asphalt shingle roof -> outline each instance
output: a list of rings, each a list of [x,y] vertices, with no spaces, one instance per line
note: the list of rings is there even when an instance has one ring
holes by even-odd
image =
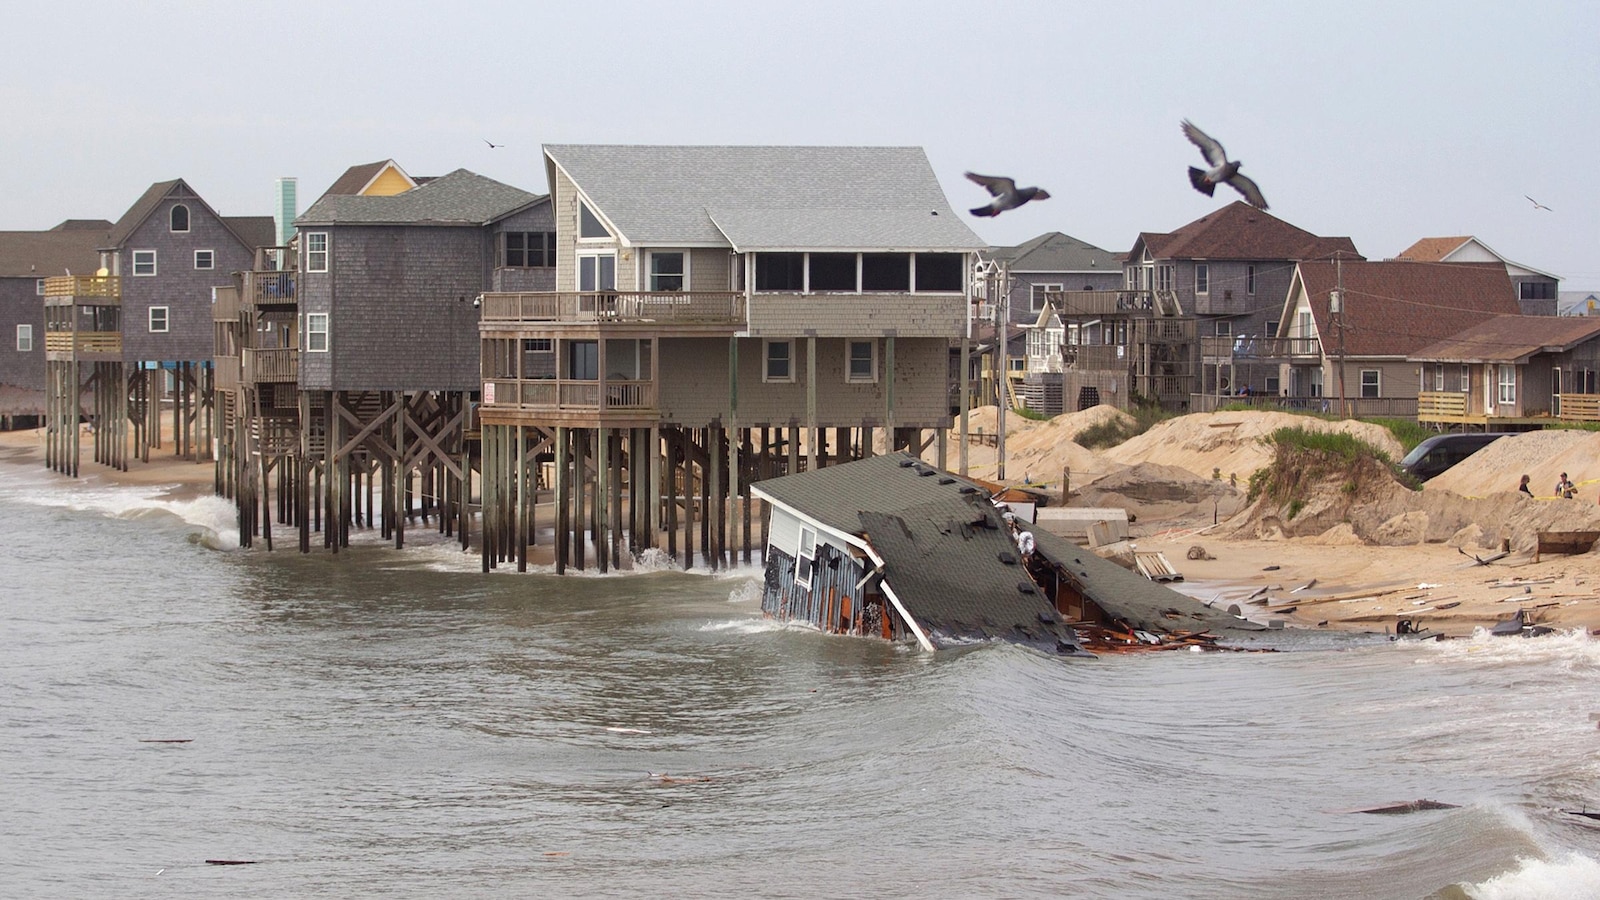
[[[98,249],[104,245],[110,223],[105,223],[105,227],[99,229],[79,228],[38,232],[0,232],[0,277],[26,277],[39,278],[73,273],[81,275],[93,274],[100,266]]]
[[[1123,254],[1111,252],[1060,232],[1048,232],[1014,247],[996,247],[990,249],[989,256],[997,260],[1010,260],[1012,272],[1073,272],[1106,271],[1121,274]]]
[[[1534,354],[1563,352],[1600,334],[1600,317],[1564,317],[1507,315],[1489,319],[1415,351],[1410,358],[1417,361],[1479,363],[1526,363]]]
[[[1431,262],[1441,261],[1451,253],[1460,248],[1472,238],[1469,236],[1457,236],[1453,237],[1434,237],[1420,239],[1398,255],[1398,258],[1416,261]]]
[[[335,195],[326,194],[295,220],[296,227],[343,224],[399,224],[482,225],[540,199],[540,195],[533,194],[463,169],[459,169],[403,193],[387,196]]]
[[[1140,239],[1154,259],[1181,259],[1296,260],[1328,258],[1340,253],[1345,259],[1360,258],[1353,243],[1349,237],[1319,237],[1240,201],[1236,201],[1170,233],[1143,233]]]
[[[900,452],[763,481],[756,485],[757,491],[838,531],[863,537],[885,561],[884,579],[919,624],[931,633],[936,644],[994,638],[1026,643],[1053,652],[1076,652],[1079,640],[1041,593],[1018,590],[1031,583],[1017,560],[1017,550],[986,490],[967,480],[935,469]]]
[[[553,164],[566,173],[630,244],[643,245],[733,245],[741,251],[829,249],[934,250],[978,250],[986,246],[951,208],[921,147],[548,145],[544,151]]]
[[[1298,267],[1325,350],[1330,353],[1339,328],[1329,309],[1329,295],[1342,280],[1344,345],[1347,355],[1408,357],[1425,346],[1495,316],[1520,313],[1516,292],[1502,263],[1430,263],[1402,260],[1336,262],[1320,260],[1301,262]]]

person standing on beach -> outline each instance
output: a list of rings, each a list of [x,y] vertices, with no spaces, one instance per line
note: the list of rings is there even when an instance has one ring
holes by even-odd
[[[1517,490],[1532,497],[1530,485],[1530,475],[1524,474],[1521,478],[1518,489]]]
[[[1559,498],[1566,499],[1570,499],[1574,497],[1576,492],[1576,487],[1569,479],[1567,473],[1563,472],[1560,477],[1555,489],[1555,495]]]

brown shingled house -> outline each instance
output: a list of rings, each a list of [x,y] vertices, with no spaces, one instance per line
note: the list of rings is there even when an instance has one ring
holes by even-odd
[[[1426,425],[1507,430],[1564,421],[1600,421],[1600,401],[1596,374],[1600,369],[1600,320],[1593,318],[1507,315],[1489,319],[1414,351],[1408,360],[1421,366],[1423,388],[1418,397],[1418,421]]]
[[[1278,317],[1276,337],[1263,352],[1279,361],[1282,382],[1291,397],[1342,401],[1346,415],[1414,415],[1420,386],[1420,373],[1411,358],[1421,348],[1496,316],[1518,314],[1516,294],[1503,265],[1496,263],[1425,263],[1410,261],[1316,261],[1300,262]]]
[[[1066,363],[1062,375],[1066,408],[1080,408],[1091,399],[1126,407],[1130,391],[1180,411],[1248,386],[1255,394],[1280,394],[1277,361],[1258,358],[1258,349],[1275,331],[1296,263],[1304,259],[1362,259],[1349,237],[1320,237],[1241,202],[1234,202],[1168,233],[1142,232],[1123,261],[1124,286],[1122,291],[1066,291],[1048,296],[1063,321]]]
[[[1507,259],[1473,236],[1424,237],[1400,253],[1396,258],[1424,262],[1495,262],[1504,265],[1516,291],[1521,313],[1530,316],[1556,316],[1560,277]]]

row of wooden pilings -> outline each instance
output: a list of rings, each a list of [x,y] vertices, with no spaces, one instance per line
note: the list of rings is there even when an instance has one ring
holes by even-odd
[[[544,539],[551,543],[556,573],[593,566],[602,572],[650,550],[661,551],[687,569],[701,564],[714,570],[765,559],[768,509],[751,497],[750,486],[759,480],[872,455],[873,428],[726,427],[575,428],[485,424],[482,429],[482,568],[486,572],[506,563],[526,572],[531,548]],[[896,429],[890,449],[924,450],[918,429]],[[544,522],[539,519],[540,506],[547,505]],[[815,447],[815,452],[802,455],[802,447]]]
[[[459,533],[465,550],[469,534],[471,461],[461,431],[464,397],[460,392],[410,396],[400,392],[325,393],[298,392],[296,415],[269,414],[259,392],[245,392],[224,433],[216,479],[217,491],[236,500],[241,546],[252,547],[257,536],[272,550],[274,522],[294,529],[301,552],[311,551],[313,533],[321,532],[323,547],[337,553],[349,547],[351,528],[379,528],[382,538],[403,549],[407,527],[419,518],[449,538]],[[452,453],[448,460],[431,451],[447,443]]]
[[[149,463],[151,450],[163,447],[162,404],[169,370],[173,379],[171,432],[176,456],[197,461],[209,457],[211,417],[205,413],[209,406],[211,367],[193,362],[136,367],[129,374],[123,362],[62,360],[46,362],[45,463],[51,470],[77,478],[82,450],[82,420],[86,412],[93,425],[91,444],[93,462],[126,472],[132,459]],[[87,409],[82,394],[88,393]]]

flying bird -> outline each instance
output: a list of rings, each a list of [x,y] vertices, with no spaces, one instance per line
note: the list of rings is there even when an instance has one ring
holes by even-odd
[[[490,149],[500,148],[504,146],[500,144],[496,144],[492,142],[487,139],[483,139]]]
[[[1529,196],[1525,195],[1525,198],[1529,200],[1533,205],[1536,210],[1543,210],[1550,211],[1550,208],[1540,203]]]
[[[1241,194],[1250,205],[1263,210],[1267,209],[1268,205],[1258,187],[1251,179],[1239,173],[1241,162],[1229,160],[1222,145],[1185,119],[1182,123],[1182,129],[1187,138],[1200,149],[1210,169],[1204,170],[1194,167],[1188,169],[1190,180],[1195,189],[1209,196],[1213,196],[1215,186],[1220,183],[1227,183]]]
[[[1004,211],[1016,208],[1032,200],[1044,200],[1050,197],[1049,192],[1037,187],[1028,187],[1018,188],[1012,178],[980,175],[972,172],[966,172],[964,177],[986,188],[994,198],[987,206],[970,209],[971,214],[980,217],[993,217]]]

